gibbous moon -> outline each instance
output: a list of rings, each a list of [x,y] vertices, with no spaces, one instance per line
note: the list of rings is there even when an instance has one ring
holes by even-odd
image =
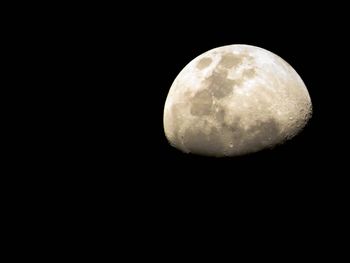
[[[165,135],[172,146],[186,153],[220,157],[227,156],[236,156],[251,153],[280,144],[293,137],[301,131],[311,116],[312,112],[311,100],[305,84],[295,70],[280,57],[262,48],[246,45],[229,45],[210,50],[193,59],[178,75],[171,86],[165,103],[163,120]]]

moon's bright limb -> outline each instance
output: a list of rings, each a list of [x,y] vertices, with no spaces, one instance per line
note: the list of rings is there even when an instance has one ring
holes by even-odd
[[[166,136],[171,145],[184,152],[212,156],[234,156],[254,152],[271,147],[295,136],[306,124],[312,113],[312,104],[306,87],[301,78],[289,64],[275,54],[261,48],[247,45],[229,45],[210,50],[202,54],[190,62],[177,76],[171,87],[165,103],[164,112],[164,128]]]

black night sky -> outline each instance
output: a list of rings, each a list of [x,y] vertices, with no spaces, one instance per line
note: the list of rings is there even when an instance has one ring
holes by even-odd
[[[235,257],[236,241],[248,250],[247,256],[254,253],[247,241],[257,242],[261,247],[270,236],[279,244],[269,246],[273,253],[286,244],[279,240],[292,237],[307,250],[317,241],[329,241],[334,243],[337,238],[325,238],[325,234],[343,233],[339,223],[346,218],[349,196],[348,170],[349,71],[348,10],[332,3],[284,1],[269,5],[264,1],[224,1],[177,2],[165,1],[129,1],[130,7],[124,6],[120,1],[108,6],[85,3],[65,8],[54,17],[47,11],[44,18],[38,16],[34,25],[21,23],[28,33],[21,41],[29,47],[24,51],[32,56],[26,63],[39,62],[44,71],[34,70],[39,77],[44,76],[38,98],[49,106],[56,100],[54,114],[36,105],[38,111],[47,113],[39,131],[33,130],[46,146],[38,149],[36,140],[29,135],[25,137],[43,157],[37,157],[29,146],[21,154],[28,157],[28,167],[18,162],[15,166],[23,166],[26,171],[21,175],[44,193],[23,185],[31,195],[36,193],[38,201],[27,204],[31,213],[20,215],[20,219],[32,218],[31,208],[42,200],[47,200],[47,205],[39,207],[43,217],[33,217],[40,224],[55,218],[59,220],[47,228],[67,231],[61,246],[71,240],[74,244],[69,248],[75,250],[80,241],[71,235],[80,236],[94,248],[94,242],[108,246],[118,258],[124,246],[129,247],[128,259],[135,255],[146,259],[158,257],[162,263],[185,250],[193,250],[194,244],[223,242],[220,248]],[[302,78],[308,89],[313,105],[313,116],[301,133],[291,140],[273,149],[239,157],[213,158],[183,153],[169,145],[163,131],[163,111],[166,98],[173,81],[186,64],[199,55],[213,48],[234,44],[246,44],[260,47],[275,53],[289,63]],[[34,179],[36,171],[27,168],[36,164],[44,175]],[[21,127],[21,136],[36,125]],[[23,86],[27,93],[32,91],[30,83],[22,77],[27,82]],[[36,52],[40,52],[45,59],[37,61]],[[56,235],[45,229],[46,235],[56,239]],[[162,252],[167,255],[165,260],[159,256]],[[238,232],[243,233],[242,239],[236,237]],[[28,223],[27,228],[37,229]],[[48,120],[52,121],[52,126],[47,125]],[[50,207],[53,214],[46,213]]]
[[[323,258],[327,251],[332,263],[339,250],[348,251],[347,239],[349,200],[349,61],[349,9],[328,1],[279,1],[271,5],[264,1],[187,1],[131,1],[55,3],[51,6],[29,2],[25,5],[15,2],[14,14],[4,18],[4,28],[11,32],[11,37],[4,36],[4,42],[9,41],[15,50],[3,49],[18,70],[5,62],[5,67],[11,71],[9,86],[4,80],[4,89],[14,92],[13,101],[5,94],[2,99],[7,103],[3,116],[12,118],[11,124],[3,123],[4,129],[13,132],[13,138],[3,137],[12,150],[3,154],[12,160],[3,170],[3,177],[13,180],[13,185],[3,182],[3,207],[10,207],[9,212],[3,210],[4,232],[9,231],[11,239],[4,235],[5,244],[13,249],[10,256],[45,257],[47,252],[53,257],[76,254],[78,258],[96,253],[97,257],[125,258],[132,262],[148,261],[165,262],[190,260],[197,262],[201,256],[210,262],[228,262],[217,258],[225,254],[232,262],[241,251],[246,262],[252,255],[264,260],[278,257],[278,263],[294,257],[314,262],[317,255]],[[273,149],[238,157],[214,158],[182,153],[168,144],[163,128],[163,111],[168,92],[177,74],[195,57],[213,48],[233,44],[245,44],[261,47],[278,55],[290,64],[302,78],[308,89],[313,105],[313,115],[304,130],[293,139]],[[297,256],[299,252],[309,252],[309,257]],[[329,252],[331,245],[336,247],[335,252]],[[214,255],[212,260],[208,260],[210,252]],[[14,117],[8,115],[12,111],[16,112]],[[277,252],[284,255],[282,261]],[[9,28],[16,23],[16,29]]]

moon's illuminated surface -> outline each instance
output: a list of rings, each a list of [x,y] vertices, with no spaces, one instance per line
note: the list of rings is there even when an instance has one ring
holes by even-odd
[[[301,78],[289,64],[275,54],[261,48],[247,45],[230,45],[209,50],[191,61],[177,76],[171,87],[166,100],[164,110],[164,132],[171,145],[184,152],[217,157],[241,155],[254,152],[280,144],[296,135],[306,124],[312,113],[312,104],[306,87]]]

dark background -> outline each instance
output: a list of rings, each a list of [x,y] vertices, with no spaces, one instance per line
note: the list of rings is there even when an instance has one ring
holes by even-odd
[[[33,7],[39,15],[23,10],[28,17],[17,21],[19,29],[10,31],[20,39],[11,38],[19,58],[13,59],[27,73],[12,78],[23,81],[23,92],[13,89],[29,104],[19,110],[21,119],[13,118],[20,125],[15,134],[19,146],[11,149],[26,161],[21,162],[16,159],[11,164],[14,173],[21,169],[25,171],[15,178],[14,186],[22,195],[7,195],[8,200],[18,196],[20,205],[27,207],[28,212],[16,205],[11,206],[22,213],[18,226],[24,225],[20,220],[32,218],[42,226],[46,222],[67,240],[90,240],[94,235],[103,237],[94,239],[108,241],[117,237],[122,230],[128,233],[122,243],[126,246],[131,244],[133,256],[137,241],[144,247],[151,246],[157,252],[171,250],[165,241],[170,239],[191,250],[197,240],[216,242],[223,233],[223,241],[236,237],[238,231],[244,235],[236,241],[249,250],[252,238],[261,246],[272,234],[275,241],[294,238],[306,250],[310,250],[310,243],[315,244],[340,241],[333,233],[344,233],[348,203],[348,108],[348,71],[347,8],[335,4],[284,2],[274,4],[230,1],[222,2],[203,2],[196,4],[192,2],[134,3],[129,5],[96,6],[88,3],[60,7],[51,6],[42,11],[40,5]],[[209,49],[229,44],[247,44],[262,47],[282,57],[296,70],[306,84],[313,103],[313,117],[300,135],[275,149],[235,158],[211,158],[182,153],[169,145],[163,131],[163,107],[172,82],[187,63]],[[223,250],[230,251],[233,246],[226,242]],[[23,228],[36,230],[30,223]],[[175,251],[167,253],[179,254],[175,245]],[[277,245],[272,245],[273,254]]]

